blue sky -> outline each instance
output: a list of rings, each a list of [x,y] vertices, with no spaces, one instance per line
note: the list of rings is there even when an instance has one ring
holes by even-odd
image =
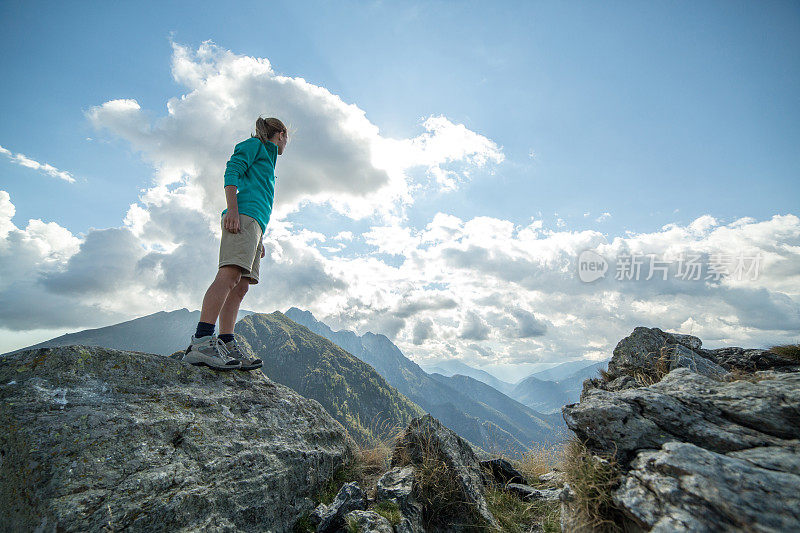
[[[452,188],[421,185],[405,208],[401,226],[413,233],[423,229],[441,212],[465,221],[484,216],[525,227],[538,219],[543,229],[555,232],[597,231],[608,241],[631,234],[659,234],[668,223],[687,227],[699,217],[711,216],[719,228],[748,216],[763,224],[776,216],[796,215],[800,186],[800,6],[793,2],[608,2],[500,2],[490,6],[477,2],[345,2],[127,3],[72,5],[53,2],[3,2],[0,6],[2,61],[0,145],[11,153],[0,157],[0,189],[7,192],[15,210],[10,222],[22,230],[31,218],[56,223],[82,242],[91,229],[120,228],[131,204],[154,183],[153,155],[113,128],[101,129],[87,117],[93,107],[115,100],[134,99],[155,127],[165,117],[167,100],[192,92],[172,76],[175,43],[196,51],[205,40],[238,56],[267,59],[275,75],[300,78],[359,108],[385,139],[412,139],[421,135],[425,118],[440,116],[493,143],[503,159],[480,165],[467,159],[441,162],[441,167],[469,175]],[[342,230],[362,234],[378,224],[374,217],[355,218],[339,213],[328,204],[311,202],[285,215],[295,230],[305,229],[332,237]],[[316,310],[340,325],[361,329],[378,324],[320,304]],[[71,183],[11,160],[14,153],[67,172],[76,180]],[[59,325],[55,321],[45,330],[10,341],[9,348],[56,331],[81,329],[75,321]],[[449,348],[425,352],[425,343],[407,346],[418,357],[441,357]],[[311,124],[295,121],[298,145],[312,137]],[[788,314],[796,312],[798,287],[774,290],[790,299]],[[374,256],[394,266],[411,256],[383,251]],[[355,258],[371,248],[357,239],[342,254]],[[418,316],[416,324],[446,324],[457,317]],[[423,178],[429,168],[406,168],[409,184]],[[483,365],[524,364],[499,357]],[[557,343],[541,352],[554,360]],[[264,312],[304,303],[288,301]],[[527,309],[546,321],[546,310]],[[410,339],[413,322],[404,325]]]

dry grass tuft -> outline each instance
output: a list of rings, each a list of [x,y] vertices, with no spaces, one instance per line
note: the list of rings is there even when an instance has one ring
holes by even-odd
[[[736,367],[733,367],[725,376],[721,378],[721,381],[729,382],[740,381],[749,381],[754,383],[766,379],[766,376],[762,376],[758,375],[753,372]]]
[[[659,348],[658,352],[649,352],[648,355],[653,355],[655,359],[651,368],[646,371],[642,371],[634,372],[633,377],[640,386],[649,386],[659,382],[665,376],[669,373],[671,352],[670,347],[665,343]]]
[[[560,503],[539,501],[533,502],[525,502],[498,487],[486,489],[486,498],[489,510],[500,524],[503,532],[514,533],[523,533],[539,530],[536,526],[541,526],[541,530],[547,533],[560,533]]]
[[[617,487],[620,479],[617,465],[612,454],[595,459],[584,443],[574,436],[566,445],[563,466],[567,481],[575,495],[573,504],[576,508],[575,518],[577,522],[577,529],[581,531],[612,532],[621,532],[625,530],[619,525],[623,523],[621,512],[613,505],[611,494]]]
[[[515,459],[506,458],[510,462],[522,473],[529,482],[536,485],[540,476],[558,468],[563,459],[563,446],[545,445],[536,443],[532,446],[529,451],[522,454]]]
[[[405,429],[405,426],[400,424],[391,426],[385,424],[378,427],[370,423],[370,429],[377,435],[382,435],[381,440],[376,439],[370,446],[361,446],[357,452],[355,461],[359,475],[358,479],[362,488],[369,492],[374,492],[376,483],[382,474],[391,468],[391,456],[395,446]]]
[[[788,359],[800,362],[800,344],[795,344],[793,345],[785,345],[775,346],[769,349],[770,351],[778,355]]]

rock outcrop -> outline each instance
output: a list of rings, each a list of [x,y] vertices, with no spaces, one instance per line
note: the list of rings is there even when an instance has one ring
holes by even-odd
[[[342,427],[320,405],[269,379],[260,372],[219,372],[190,366],[160,355],[76,345],[18,352],[0,359],[0,514],[0,524],[12,530],[27,531],[174,530],[289,531],[296,520],[313,509],[312,490],[326,482],[341,465],[352,460],[355,445]]]
[[[446,510],[437,505],[427,506],[423,503],[423,512],[427,521],[431,523],[431,513],[455,514],[467,530],[480,528],[499,529],[499,525],[488,508],[484,494],[484,486],[489,482],[471,446],[451,430],[428,414],[412,421],[398,440],[392,458],[393,466],[412,465],[419,474],[416,479],[422,496],[435,499],[444,495],[448,503],[453,502],[452,508]]]
[[[745,350],[737,347],[706,351],[697,337],[667,333],[658,329],[636,328],[632,334],[618,343],[604,379],[585,380],[580,402],[563,407],[564,420],[593,454],[613,458],[619,470],[619,483],[612,493],[613,504],[624,514],[631,530],[656,531],[781,531],[800,530],[800,361],[765,350]],[[567,488],[562,496],[562,523],[575,524],[570,516],[575,496]]]

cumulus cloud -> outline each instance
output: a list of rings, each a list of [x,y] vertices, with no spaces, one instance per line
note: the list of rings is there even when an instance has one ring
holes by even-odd
[[[21,166],[33,169],[44,173],[51,177],[63,180],[73,184],[76,181],[72,174],[66,171],[60,170],[47,163],[41,163],[21,153],[13,153],[5,147],[0,146],[0,153],[8,157],[10,161]]]
[[[420,345],[433,334],[433,323],[429,318],[416,321],[412,331],[412,343],[416,345]]]
[[[462,328],[459,334],[460,338],[472,340],[484,340],[488,338],[490,332],[490,328],[482,318],[473,312],[467,312]]]
[[[517,336],[521,338],[538,337],[544,335],[547,330],[547,325],[538,319],[530,312],[520,308],[512,310],[512,315],[517,319]]]

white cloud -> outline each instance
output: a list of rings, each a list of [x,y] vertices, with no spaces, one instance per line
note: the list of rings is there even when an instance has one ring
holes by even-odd
[[[0,146],[0,154],[3,154],[9,157],[10,161],[21,166],[40,171],[52,177],[72,183],[76,181],[72,174],[66,171],[60,170],[47,163],[40,163],[32,159],[21,153],[17,153],[15,154],[2,146]]]
[[[612,216],[609,212],[603,212],[601,215],[596,218],[596,222],[602,222],[606,220]],[[585,216],[589,215],[588,214],[588,213],[584,215]]]

